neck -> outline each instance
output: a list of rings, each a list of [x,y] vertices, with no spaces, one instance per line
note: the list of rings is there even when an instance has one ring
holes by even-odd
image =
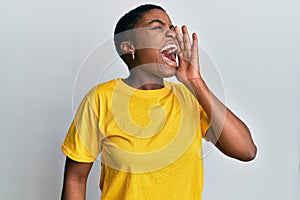
[[[124,80],[125,83],[130,86],[138,89],[147,90],[151,90],[160,89],[164,87],[164,85],[163,78],[147,73],[147,71],[142,69],[139,70],[134,68],[130,70],[130,75],[125,79]]]

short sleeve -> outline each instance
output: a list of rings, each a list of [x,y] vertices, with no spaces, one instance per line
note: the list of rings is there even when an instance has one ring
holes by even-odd
[[[201,128],[202,138],[205,138],[206,136],[206,134],[210,126],[210,120],[207,114],[200,104],[199,103],[200,117],[200,122]]]
[[[62,150],[65,155],[74,160],[80,162],[91,162],[95,161],[97,157],[101,150],[101,141],[102,135],[99,126],[99,117],[97,113],[98,108],[99,104],[95,100],[95,94],[93,90],[87,94],[83,99],[81,103],[71,124],[66,137],[62,146]]]

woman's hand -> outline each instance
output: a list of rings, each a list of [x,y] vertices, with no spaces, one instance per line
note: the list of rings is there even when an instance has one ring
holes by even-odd
[[[176,75],[178,80],[186,85],[188,89],[192,92],[210,119],[211,123],[211,128],[207,131],[206,138],[210,140],[219,149],[225,154],[231,157],[244,161],[249,161],[255,158],[257,149],[252,139],[251,134],[247,126],[233,113],[210,91],[200,74],[198,50],[198,41],[197,36],[194,32],[192,36],[193,41],[191,43],[186,26],[183,26],[181,35],[179,28],[175,26],[176,38],[178,42],[180,50],[178,56],[179,64]]]
[[[176,74],[176,78],[181,82],[183,83],[193,79],[201,79],[199,64],[198,45],[198,39],[196,33],[193,33],[192,36],[193,41],[191,43],[188,31],[186,26],[182,26],[182,34],[178,26],[175,27],[176,37],[179,46],[178,57],[179,63]]]

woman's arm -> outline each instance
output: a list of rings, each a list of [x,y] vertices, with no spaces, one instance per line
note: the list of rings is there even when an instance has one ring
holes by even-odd
[[[257,149],[251,137],[250,131],[244,123],[234,114],[211,92],[202,78],[199,71],[198,39],[195,33],[192,35],[193,43],[191,44],[186,26],[183,26],[181,35],[179,28],[175,26],[176,38],[179,45],[180,51],[178,55],[179,63],[177,70],[177,79],[186,85],[188,89],[192,92],[209,117],[210,117],[212,126],[207,133],[206,138],[215,144],[217,148],[221,150],[225,154],[231,157],[244,161],[249,161],[255,158]]]
[[[86,184],[88,176],[88,175],[93,164],[94,163],[85,163],[77,162],[67,157],[66,158],[64,177],[63,187],[61,199],[64,200],[85,200],[86,192]]]
[[[193,79],[188,82],[198,101],[207,113],[211,120],[212,127],[207,131],[206,138],[214,144],[220,151],[229,156],[238,159],[242,161],[249,161],[254,159],[256,155],[256,147],[252,140],[250,132],[246,125],[233,113],[211,93],[205,83],[202,79]]]

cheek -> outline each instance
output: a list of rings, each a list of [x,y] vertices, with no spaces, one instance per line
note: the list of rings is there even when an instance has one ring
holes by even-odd
[[[159,62],[160,64],[161,58],[162,60],[160,53],[158,49],[152,48],[144,48],[146,49],[141,49],[137,51],[137,56],[139,56],[140,60],[141,60],[145,63],[157,63]]]
[[[141,34],[137,39],[136,48],[139,49],[146,49],[150,48],[151,49],[155,49],[159,50],[162,45],[162,39],[163,39],[161,34],[155,33],[155,34],[153,33],[149,34],[151,33],[143,32],[145,33],[141,33]]]

